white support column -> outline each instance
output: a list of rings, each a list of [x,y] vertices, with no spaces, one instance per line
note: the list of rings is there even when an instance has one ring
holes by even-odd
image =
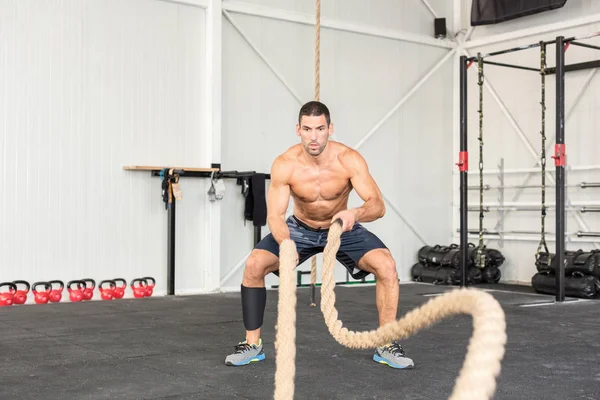
[[[462,0],[453,0],[453,23],[452,28],[454,36],[455,34],[463,29],[462,12]]]
[[[453,0],[453,18],[452,31],[457,44],[457,50],[453,56],[453,89],[452,93],[453,115],[452,133],[453,137],[453,160],[458,161],[458,156],[460,147],[460,58],[462,54],[464,41],[468,40],[467,36],[459,38],[458,34],[462,29],[462,0]],[[452,182],[453,204],[460,204],[460,177],[456,165],[453,165]],[[460,226],[460,216],[459,209],[451,208],[452,216],[452,228],[448,240],[452,243],[454,234]]]
[[[222,113],[221,102],[222,90],[221,86],[222,68],[222,0],[210,0],[206,12],[206,72],[204,85],[205,107],[204,120],[205,134],[207,138],[206,146],[203,150],[204,159],[212,163],[221,163],[221,121]],[[204,274],[204,290],[209,292],[218,290],[220,286],[221,218],[221,206],[219,201],[210,202],[206,196],[205,204],[204,223],[205,248],[202,266]],[[205,190],[208,190],[211,181],[207,178]]]

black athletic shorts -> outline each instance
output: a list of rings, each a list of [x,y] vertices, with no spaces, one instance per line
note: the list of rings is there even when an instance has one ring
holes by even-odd
[[[346,268],[353,278],[359,280],[369,275],[369,272],[363,271],[358,268],[358,263],[363,256],[368,252],[374,249],[387,248],[381,240],[375,235],[369,231],[357,222],[353,227],[351,231],[342,233],[340,246],[335,258]],[[299,254],[298,266],[314,255],[323,251],[327,241],[328,229],[317,229],[310,227],[294,216],[290,216],[286,221],[290,231],[290,238],[295,242],[296,248]],[[270,233],[257,244],[255,248],[269,251],[279,258],[279,245]]]

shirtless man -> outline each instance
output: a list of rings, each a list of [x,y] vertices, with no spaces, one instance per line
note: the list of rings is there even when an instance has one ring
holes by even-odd
[[[226,365],[240,366],[265,359],[260,333],[266,302],[265,275],[278,270],[279,244],[285,239],[294,240],[298,253],[298,265],[323,250],[326,244],[328,227],[338,218],[343,221],[343,231],[337,259],[355,279],[361,279],[371,273],[376,277],[376,302],[380,326],[396,320],[399,295],[399,285],[395,262],[389,251],[379,238],[365,228],[359,223],[375,221],[385,215],[385,207],[380,190],[369,172],[366,162],[358,152],[340,143],[328,140],[333,131],[328,108],[320,102],[310,101],[300,109],[296,131],[301,141],[276,158],[272,166],[267,202],[269,233],[253,250],[246,263],[241,289],[243,319],[246,330],[246,340],[235,346],[235,352],[225,358]],[[400,343],[394,342],[374,350],[373,360],[396,368],[411,368],[415,363],[405,355]],[[347,209],[348,197],[353,188],[365,203],[360,208]],[[286,219],[290,196],[294,197],[294,214]]]

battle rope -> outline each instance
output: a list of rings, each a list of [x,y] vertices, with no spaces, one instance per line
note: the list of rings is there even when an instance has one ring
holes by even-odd
[[[546,69],[546,45],[544,42],[540,42],[540,64],[541,86],[541,132],[540,132],[542,141],[541,146],[541,238],[536,253],[535,259],[538,261],[542,248],[548,256],[546,259],[547,265],[551,265],[551,260],[550,253],[547,246],[545,236],[545,219],[546,215],[545,196],[546,160],[546,156],[545,149],[546,145],[545,124],[545,113],[546,109],[545,100],[545,77],[547,72]]]
[[[459,314],[470,314],[473,318],[473,333],[468,348],[466,357],[450,398],[451,400],[464,399],[473,400],[489,399],[494,395],[496,388],[496,379],[500,373],[507,338],[504,312],[498,302],[488,293],[474,289],[457,289],[432,299],[420,307],[409,312],[401,319],[372,331],[356,332],[348,330],[338,318],[338,312],[335,307],[334,279],[333,271],[342,232],[341,220],[336,220],[329,230],[327,242],[324,252],[321,293],[321,309],[328,329],[337,342],[347,347],[357,349],[369,349],[384,345],[392,341],[406,338],[444,318]],[[296,286],[294,282],[293,272],[296,267],[296,247],[293,241],[286,239],[280,245],[280,280],[275,348],[276,352],[275,400],[290,400],[294,397],[296,318],[295,308],[296,302]]]

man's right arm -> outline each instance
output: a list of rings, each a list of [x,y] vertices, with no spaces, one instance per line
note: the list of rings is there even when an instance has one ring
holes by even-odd
[[[286,212],[289,205],[290,195],[290,191],[289,178],[291,174],[291,169],[288,163],[280,156],[272,164],[270,182],[268,193],[267,204],[268,214],[267,219],[270,231],[277,243],[280,244],[284,240],[290,238],[290,233],[285,218]]]

